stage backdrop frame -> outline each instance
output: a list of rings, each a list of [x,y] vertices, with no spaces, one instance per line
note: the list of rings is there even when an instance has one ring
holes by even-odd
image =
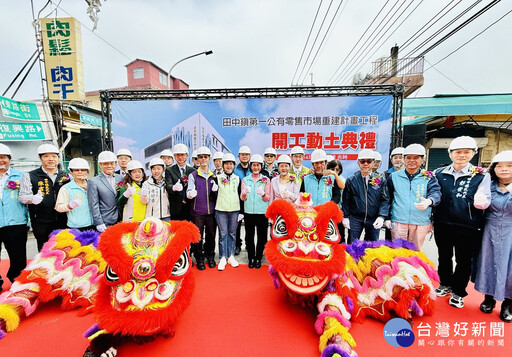
[[[347,86],[330,86],[318,87],[314,86],[302,87],[247,88],[205,89],[171,90],[104,90],[100,91],[102,119],[102,150],[113,150],[112,119],[111,105],[113,101],[167,100],[194,100],[217,99],[278,98],[335,97],[358,96],[392,96],[393,100],[392,107],[392,117],[390,147],[390,151],[394,148],[402,145],[403,141],[402,126],[402,113],[404,94],[404,84],[392,84]]]

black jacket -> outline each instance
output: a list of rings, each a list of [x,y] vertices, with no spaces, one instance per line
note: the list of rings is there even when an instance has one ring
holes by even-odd
[[[344,217],[349,218],[353,216],[364,219],[373,220],[380,216],[384,218],[388,216],[389,212],[389,200],[386,185],[386,181],[382,175],[370,174],[370,180],[378,177],[381,182],[377,187],[370,184],[366,185],[360,172],[360,170],[346,180],[342,196],[342,208]]]
[[[165,177],[166,189],[168,194],[170,205],[170,209],[171,219],[173,215],[178,215],[182,213],[189,213],[189,201],[186,197],[187,182],[182,179],[180,170],[177,164],[174,164],[166,169],[165,173]],[[172,186],[180,180],[182,181],[183,189],[182,191],[173,191]],[[196,170],[192,167],[186,164],[185,169],[185,175],[187,176]]]

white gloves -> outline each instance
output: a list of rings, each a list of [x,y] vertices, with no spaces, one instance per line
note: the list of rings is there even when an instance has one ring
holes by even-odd
[[[349,218],[343,218],[342,225],[343,223],[343,225],[346,229],[350,229],[350,223]]]
[[[247,186],[244,186],[242,190],[242,194],[246,195],[251,192],[251,188]]]
[[[219,188],[217,184],[214,182],[213,182],[211,190],[214,192],[218,191],[218,187]]]
[[[106,226],[105,224],[101,224],[96,226],[97,231],[99,231],[101,233],[105,231],[107,227]]]
[[[242,214],[238,214],[238,222],[242,221],[244,217],[244,215]]]
[[[474,198],[474,206],[479,209],[486,209],[489,205],[490,203],[485,194],[479,190],[475,193]]]
[[[78,199],[74,199],[69,203],[69,207],[72,209],[73,209],[81,205],[82,201]]]
[[[148,196],[149,194],[149,190],[146,188],[142,188],[140,193],[142,197],[143,196]]]
[[[178,181],[177,183],[172,186],[172,190],[176,192],[179,192],[183,190],[183,185]]]
[[[375,229],[379,229],[382,228],[382,227],[384,223],[384,219],[383,217],[379,217],[374,221],[373,226]]]
[[[392,228],[392,221],[390,220],[385,220],[384,223],[385,228],[389,229],[390,231]]]
[[[257,187],[256,190],[256,194],[261,195],[259,196],[263,196],[265,193],[264,189],[261,187]]]
[[[507,191],[512,194],[512,183],[510,183],[510,184],[506,186]]]
[[[433,203],[431,199],[426,199],[423,197],[421,197],[421,202],[419,203],[414,203],[415,207],[420,210],[424,210],[429,207]]]
[[[134,194],[135,192],[135,188],[133,186],[129,186],[126,190],[123,195],[124,195],[124,197],[128,198]]]
[[[43,199],[41,191],[39,191],[34,195],[32,197],[32,204],[33,204],[37,205],[41,203]]]
[[[196,197],[197,196],[197,192],[194,188],[193,190],[187,191],[187,197],[188,199],[192,199]]]

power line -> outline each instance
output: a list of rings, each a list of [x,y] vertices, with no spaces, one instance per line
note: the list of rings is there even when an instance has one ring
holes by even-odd
[[[327,84],[329,84],[336,74],[340,69],[349,57],[352,52],[356,47],[369,29],[373,24],[377,18],[378,17],[389,2],[391,0],[387,0],[386,2],[379,11],[368,26],[362,35],[361,35],[356,43],[348,53],[346,57],[344,58],[342,62],[328,81]]]
[[[38,55],[38,51],[37,48],[27,61],[14,78],[3,93],[2,95],[4,97],[11,87],[16,81],[35,56]],[[30,68],[32,68],[33,64],[32,65]]]
[[[446,59],[453,54],[469,43],[476,38],[486,31],[491,27],[500,21],[507,16],[512,12],[512,10],[510,10],[494,22],[492,23],[480,32],[467,41],[456,49],[438,61],[430,67],[423,71],[425,72],[431,68],[433,68],[437,70],[437,69],[433,67],[435,66]]]
[[[402,52],[407,46],[411,44],[420,36],[424,33],[430,28],[438,22],[459,4],[463,0],[458,0],[457,4],[456,4],[430,25],[428,24],[431,22],[448,7],[457,0],[453,0],[448,4],[435,15],[408,39],[401,45],[399,47]],[[378,67],[376,67],[369,75],[371,78],[374,74],[379,72],[382,68],[391,58],[391,56],[389,56],[380,63]],[[372,54],[370,57],[374,55]]]
[[[422,57],[445,41],[453,35],[486,12],[498,3],[501,0],[494,0],[469,18],[450,32],[428,48],[415,57]],[[405,68],[412,63],[416,59],[412,59],[412,60],[405,64],[399,69],[396,71],[399,72]],[[391,75],[379,83],[384,83],[392,77]]]
[[[105,43],[117,52],[129,60],[133,59],[129,57],[118,49],[113,45],[106,40],[104,39],[91,29],[87,26],[85,25],[77,19],[76,19],[80,24]],[[55,6],[68,15],[74,17],[74,16],[69,13],[65,10],[59,4],[55,4],[55,2],[50,0]]]
[[[408,6],[399,15],[376,41],[375,45],[373,45],[359,61],[355,66],[356,67],[364,61],[365,56],[370,59],[395,32],[397,31],[410,16],[421,4],[424,0],[421,0],[413,9],[402,21],[388,36],[385,40],[380,42],[380,46],[376,47],[379,42],[389,29],[394,25],[413,3],[413,1],[409,2]],[[368,52],[375,48],[375,50],[372,54],[368,56]],[[349,76],[350,72],[348,72],[344,79],[339,82],[341,82]],[[361,65],[356,71],[356,74],[362,67]]]
[[[302,81],[301,84],[302,85],[305,79],[311,68],[315,62],[316,59],[330,30],[334,21],[337,17],[337,15],[343,3],[343,0],[341,0],[337,8],[335,13],[332,18],[330,23],[325,33],[319,46],[318,47],[316,52],[309,66],[307,72],[306,70],[306,75]]]
[[[440,74],[451,82],[456,86],[461,89],[467,93],[471,93],[464,88],[458,84],[452,79],[443,73],[432,65],[425,59],[425,61],[432,67],[429,67],[429,69],[432,68],[438,72]]]
[[[333,2],[333,0],[331,0],[329,4],[328,8],[321,23],[312,45],[309,52],[307,57],[301,70],[298,77],[300,79],[302,76],[304,70],[308,62],[312,52],[322,28],[324,24],[331,7]]]
[[[389,20],[386,19],[392,12],[394,8],[399,4],[399,0],[397,0],[395,4],[390,8],[385,16],[380,21],[380,22],[361,46],[356,52],[357,53],[353,54],[351,59],[348,63],[340,73],[335,80],[335,82],[339,81],[339,80],[346,72],[348,68],[352,67],[353,63],[359,58],[361,51],[365,51],[368,46],[367,44],[369,40],[372,41],[382,30],[383,26],[385,26],[384,22],[390,20],[394,15],[392,14]],[[407,2],[404,0],[397,10]],[[374,37],[374,35],[377,30],[380,31]]]
[[[293,85],[294,80],[297,73],[308,43],[315,24],[316,20],[322,4],[323,0],[320,0],[320,2],[312,24],[310,30],[305,44],[303,49],[298,63],[294,74],[292,78],[291,85]]]

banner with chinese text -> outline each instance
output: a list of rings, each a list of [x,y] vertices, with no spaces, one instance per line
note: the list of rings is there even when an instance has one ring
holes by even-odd
[[[327,153],[342,161],[344,169],[343,175],[348,176],[357,170],[357,153],[364,148],[378,151],[383,156],[383,165],[379,171],[387,169],[391,132],[393,98],[391,95],[369,96],[263,98],[203,100],[168,100],[112,101],[112,114],[115,149],[130,148],[135,157],[145,162],[158,155],[162,150],[171,148],[177,143],[185,143],[191,152],[204,144],[213,151],[233,152],[237,157],[239,146],[248,145],[253,153],[263,154],[266,147],[273,146],[279,155],[288,154],[293,146],[300,145],[305,149],[305,160],[309,160],[311,152],[317,148],[324,149]]]
[[[40,19],[43,44],[48,94],[49,100],[60,100],[85,101],[85,94],[83,82],[83,68],[81,44],[81,32],[80,23],[72,17],[66,18],[46,18]]]

